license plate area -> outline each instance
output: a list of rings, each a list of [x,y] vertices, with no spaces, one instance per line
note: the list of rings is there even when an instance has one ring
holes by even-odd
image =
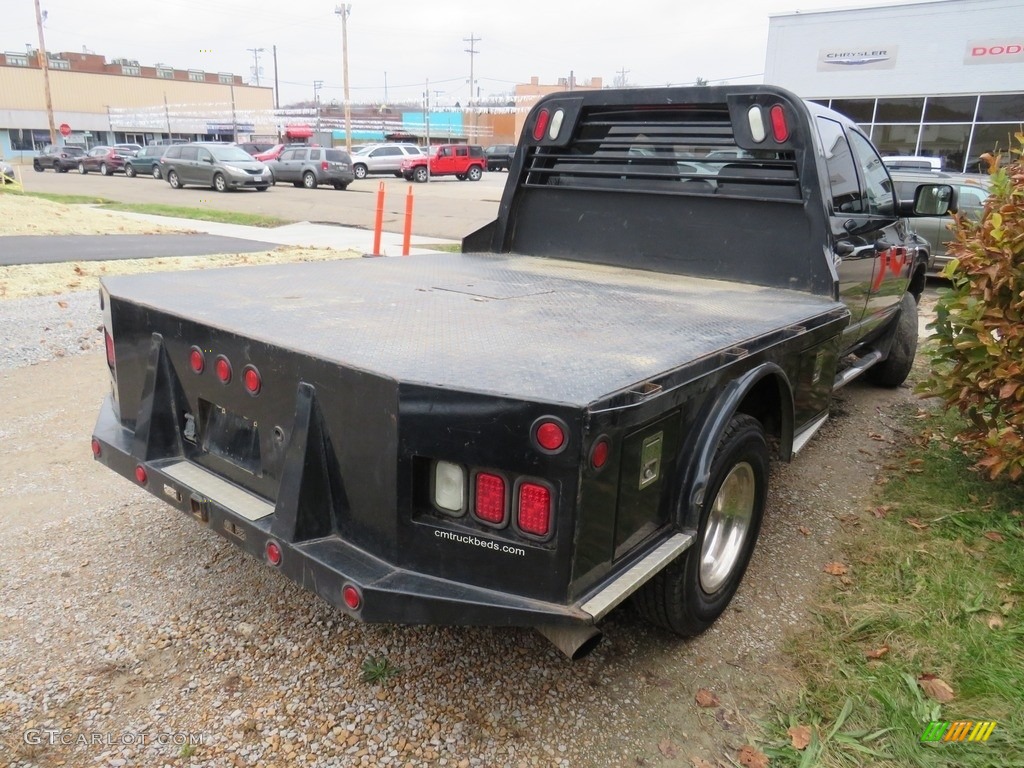
[[[200,398],[199,403],[199,445],[203,450],[228,462],[242,470],[256,476],[261,475],[262,465],[259,428],[256,421],[232,412],[223,407]]]

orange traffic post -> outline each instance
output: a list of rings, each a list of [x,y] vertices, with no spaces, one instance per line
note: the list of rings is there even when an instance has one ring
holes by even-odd
[[[383,181],[381,181],[378,188],[376,213],[374,230],[373,255],[378,256],[382,255],[380,250],[381,244],[382,228],[385,194],[385,186]]]
[[[402,256],[408,256],[410,252],[411,229],[413,209],[413,187],[410,185],[407,192],[403,235],[403,239]]]

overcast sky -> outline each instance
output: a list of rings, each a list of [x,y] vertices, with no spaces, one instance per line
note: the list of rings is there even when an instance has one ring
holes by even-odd
[[[469,96],[470,36],[475,36],[474,74],[481,96],[511,92],[514,85],[536,75],[543,84],[574,74],[578,82],[599,76],[607,86],[623,76],[627,85],[689,84],[700,76],[712,82],[761,82],[770,13],[897,4],[901,2],[834,0],[648,0],[606,4],[569,0],[545,0],[400,2],[396,0],[353,0],[348,21],[349,79],[352,102],[382,102],[386,92],[388,102],[420,101],[429,78],[432,102],[440,105],[465,104]],[[313,80],[323,80],[322,101],[343,100],[342,26],[335,1],[299,0],[290,3],[265,0],[158,0],[146,3],[115,0],[43,0],[45,45],[50,52],[87,50],[107,57],[133,59],[150,66],[157,64],[237,74],[253,83],[253,48],[260,48],[261,86],[274,84],[273,46],[277,46],[277,71],[282,105],[313,98]],[[38,48],[33,0],[3,0],[0,48],[24,52],[26,43]]]

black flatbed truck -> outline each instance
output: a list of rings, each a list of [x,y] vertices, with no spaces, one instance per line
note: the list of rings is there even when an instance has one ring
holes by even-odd
[[[683,635],[700,633],[726,608],[750,559],[765,508],[770,455],[788,461],[826,419],[832,390],[866,371],[884,386],[897,386],[909,372],[917,337],[916,298],[922,290],[928,253],[906,225],[881,160],[852,123],[776,87],[756,86],[580,92],[545,97],[527,119],[495,222],[464,239],[463,253],[209,270],[104,278],[100,292],[111,386],[94,431],[95,457],[360,621],[536,626],[570,656],[582,655],[600,638],[595,624],[630,595],[648,618]],[[950,188],[930,184],[916,205],[951,205]]]

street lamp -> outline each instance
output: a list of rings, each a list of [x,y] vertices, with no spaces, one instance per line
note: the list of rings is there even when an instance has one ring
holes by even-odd
[[[351,4],[336,6],[335,13],[341,17],[342,29],[343,71],[345,136],[346,150],[351,153],[352,142],[351,137],[351,117],[349,85],[347,34],[347,18],[351,11]]]

